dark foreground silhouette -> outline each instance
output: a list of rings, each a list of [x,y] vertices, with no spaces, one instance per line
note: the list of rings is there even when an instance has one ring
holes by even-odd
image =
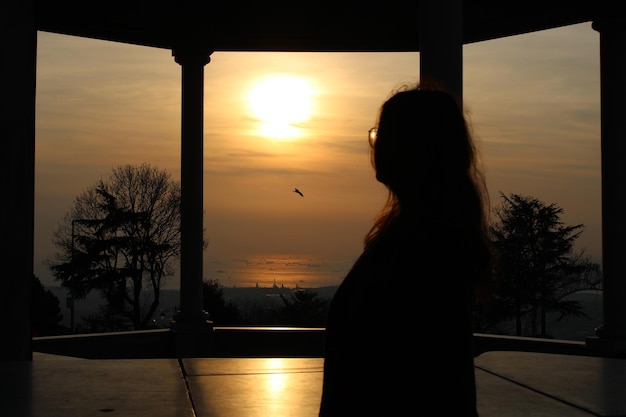
[[[477,416],[472,347],[472,314],[474,291],[487,270],[490,256],[485,231],[484,183],[476,165],[475,149],[460,105],[453,97],[442,91],[417,87],[398,92],[382,105],[377,126],[369,134],[376,179],[389,189],[389,198],[365,240],[364,251],[337,290],[330,306],[326,332],[323,390],[319,417],[417,415],[436,407],[447,415]]]

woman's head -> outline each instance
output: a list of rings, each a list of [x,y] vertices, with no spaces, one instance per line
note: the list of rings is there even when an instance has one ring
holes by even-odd
[[[404,88],[394,93],[382,106],[379,113],[376,136],[372,143],[371,156],[377,179],[389,189],[389,200],[367,238],[368,241],[403,212],[413,218],[427,216],[434,222],[441,223],[453,228],[471,228],[485,232],[488,209],[488,197],[484,180],[478,166],[477,155],[469,127],[459,100],[445,91],[435,87],[423,88],[418,86],[413,88]]]
[[[422,89],[418,87],[397,92],[383,104],[378,119],[376,136],[372,151],[372,161],[376,171],[376,178],[401,199],[421,190],[423,193],[428,186],[440,188],[467,176],[474,167],[475,151],[462,109],[457,101],[449,94],[441,90]]]
[[[460,103],[455,97],[440,89],[415,87],[398,91],[385,102],[380,110],[375,138],[372,143],[372,162],[376,171],[376,178],[390,190],[389,198],[366,237],[364,242],[367,248],[395,224],[409,233],[431,233],[435,229],[437,234],[455,234],[453,241],[471,242],[464,247],[477,275],[477,283],[488,274],[490,258],[489,242],[487,236],[488,196],[484,180],[477,163],[477,156],[472,137]]]

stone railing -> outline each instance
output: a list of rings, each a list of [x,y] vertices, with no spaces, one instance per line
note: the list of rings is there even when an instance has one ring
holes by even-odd
[[[94,359],[177,358],[175,334],[168,329],[71,335],[33,338],[33,351],[52,354]],[[275,327],[213,327],[211,338],[211,349],[200,356],[209,357],[323,357],[325,328]],[[583,342],[563,340],[481,334],[476,333],[474,337],[475,357],[487,351],[524,351],[592,356],[607,356],[606,354],[592,350]]]

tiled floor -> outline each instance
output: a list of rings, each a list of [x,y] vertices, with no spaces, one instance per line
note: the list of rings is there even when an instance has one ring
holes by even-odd
[[[213,358],[191,359],[89,360],[35,354],[32,362],[0,362],[0,416],[5,417],[73,417],[107,416],[132,417],[136,416],[165,417],[235,417],[284,416],[317,417],[322,379],[322,358],[255,358],[235,359]],[[626,360],[521,352],[488,352],[476,358],[479,410],[482,417],[626,416]]]

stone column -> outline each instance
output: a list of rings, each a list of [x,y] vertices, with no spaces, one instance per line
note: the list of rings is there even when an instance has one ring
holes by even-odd
[[[442,1],[438,0],[424,0],[420,2],[419,25],[420,71],[420,83],[427,84],[431,82],[435,82],[442,85],[451,92],[457,95],[462,101],[463,83],[463,57],[462,53],[463,43],[463,0]]]
[[[177,353],[179,357],[200,357],[209,355],[212,330],[212,324],[202,307],[203,293],[203,160],[203,133],[204,67],[210,60],[211,51],[197,47],[186,47],[173,50],[175,61],[182,66],[182,112],[181,135],[181,249],[180,272],[180,310],[174,318],[172,329],[175,334]]]
[[[2,143],[0,168],[3,191],[0,219],[1,240],[0,253],[3,270],[0,274],[0,314],[3,334],[0,346],[0,360],[32,361],[32,352],[30,322],[30,285],[33,274],[34,206],[35,130],[36,48],[37,36],[35,26],[34,0],[11,0],[0,5],[0,36],[4,39],[0,75],[3,81],[2,88],[0,118],[0,128]]]
[[[601,160],[602,190],[602,232],[603,306],[604,324],[596,330],[597,337],[588,339],[587,344],[593,348],[615,353],[626,353],[626,21],[619,19],[607,19],[593,22],[593,28],[600,33],[601,118]]]

